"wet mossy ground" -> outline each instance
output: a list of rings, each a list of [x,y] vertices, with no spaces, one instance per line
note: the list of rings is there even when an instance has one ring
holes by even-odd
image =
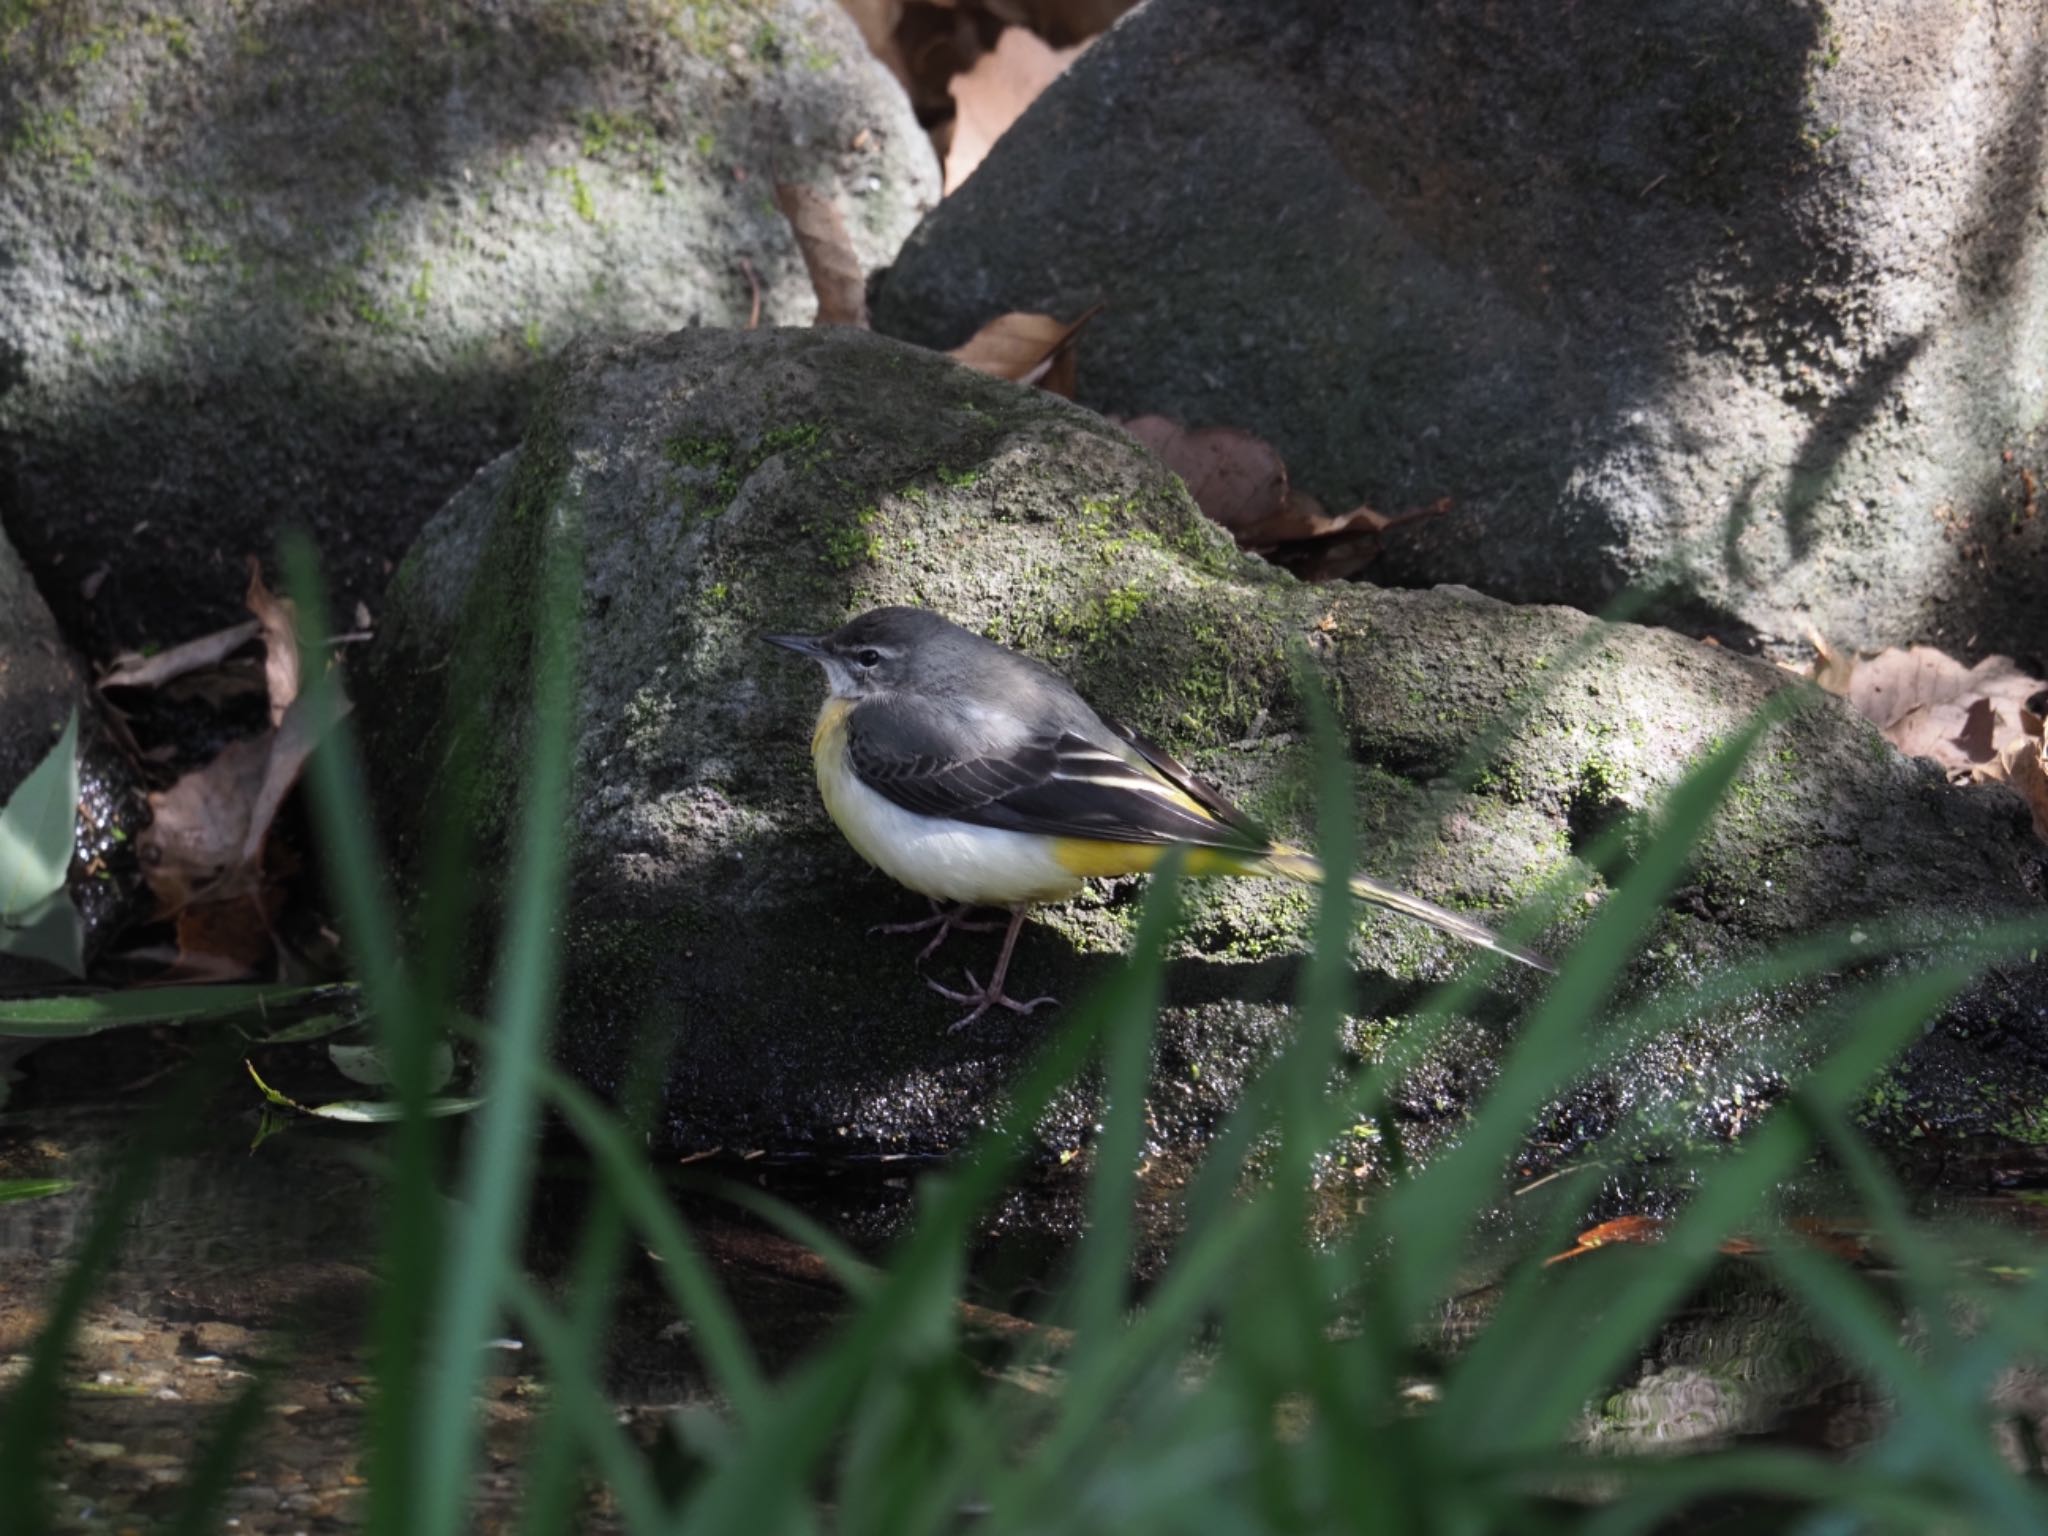
[[[565,1060],[601,1087],[616,1085],[628,1043],[647,1024],[674,1049],[665,1127],[675,1145],[847,1157],[948,1152],[981,1123],[1045,1020],[996,1017],[948,1034],[958,1008],[928,993],[911,962],[920,940],[868,934],[871,924],[923,915],[923,902],[864,867],[823,816],[805,751],[822,687],[812,668],[762,644],[764,633],[822,631],[877,603],[919,603],[1055,664],[1103,709],[1156,737],[1286,838],[1313,840],[1315,794],[1296,656],[1334,700],[1356,772],[1363,867],[1447,904],[1492,915],[1561,883],[1579,890],[1538,941],[1560,956],[1648,836],[1669,786],[1789,682],[1783,675],[1676,636],[1472,596],[1307,586],[1235,551],[1157,464],[1099,417],[867,334],[694,332],[580,355],[559,379],[520,462],[493,467],[431,526],[395,587],[365,702],[395,720],[440,712],[446,658],[473,644],[497,659],[479,781],[509,795],[520,779],[521,593],[538,543],[574,523],[586,539],[568,982],[558,1040]],[[1831,924],[1921,911],[1930,931],[2039,908],[2043,859],[2010,795],[1955,791],[1886,749],[1832,700],[1802,697],[1755,753],[1626,985],[1635,1000],[1682,991],[1712,966]],[[1313,914],[1307,891],[1235,880],[1195,888],[1173,944],[1151,1119],[1161,1146],[1197,1144],[1282,1034]],[[1735,1130],[1815,1048],[1805,1024],[1832,982],[1691,1019],[1644,1046],[1623,1085],[1593,1085],[1555,1114],[1549,1144],[1563,1152],[1632,1119],[1684,1138]],[[1966,1000],[1899,1076],[1896,1102],[1958,1130],[2024,1120],[2048,1076],[2031,1049],[2048,983],[2024,966],[2001,1001]],[[1135,923],[1140,883],[1116,882],[1035,919],[1018,951],[1017,986],[1072,1001],[1114,971]],[[1357,1062],[1467,957],[1455,943],[1407,921],[1368,913],[1353,946]],[[1454,1129],[1538,979],[1503,975],[1399,1100],[1421,1143]],[[436,813],[419,768],[446,761],[446,728],[373,745],[386,815],[401,835]],[[953,935],[926,971],[950,984],[989,961],[992,937]],[[1092,1107],[1076,1089],[1043,1127],[1050,1150],[1085,1144]],[[1608,869],[1585,862],[1604,836],[1616,844]]]

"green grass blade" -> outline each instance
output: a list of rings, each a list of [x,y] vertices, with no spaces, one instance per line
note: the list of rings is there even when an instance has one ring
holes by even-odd
[[[27,1038],[74,1038],[116,1027],[137,1025],[267,1023],[332,1012],[353,1004],[358,994],[353,986],[288,987],[215,985],[209,986],[146,988],[110,993],[50,993],[35,997],[0,1000],[0,1035]]]
[[[27,1366],[0,1404],[0,1510],[6,1510],[9,1536],[43,1536],[51,1527],[43,1477],[46,1450],[58,1438],[64,1376],[71,1344],[93,1294],[120,1249],[133,1214],[149,1190],[167,1148],[196,1111],[200,1089],[233,1060],[224,1042],[213,1042],[179,1073],[170,1092],[148,1113],[134,1142],[124,1149],[112,1179],[97,1200],[81,1244],[65,1268],[30,1351]]]
[[[2026,1485],[2007,1465],[1996,1449],[1985,1403],[1955,1394],[1937,1374],[1925,1370],[1899,1342],[1899,1320],[1879,1310],[1868,1288],[1851,1277],[1835,1260],[1801,1245],[1791,1243],[1770,1254],[1769,1265],[1802,1297],[1812,1318],[1895,1395],[1899,1411],[1936,1456],[1939,1475],[1976,1504],[2000,1528],[2013,1531],[2048,1529],[2048,1498]]]
[[[1109,1023],[1099,994],[1079,1005],[1014,1081],[1000,1115],[957,1169],[924,1185],[928,1203],[914,1231],[892,1258],[883,1282],[820,1358],[800,1369],[748,1435],[676,1515],[676,1530],[780,1530],[792,1517],[823,1454],[875,1364],[897,1336],[952,1281],[971,1218],[993,1196],[1024,1147],[1058,1087],[1079,1071],[1100,1030]]]
[[[1811,1150],[1804,1124],[1796,1115],[1773,1114],[1752,1132],[1737,1152],[1712,1171],[1657,1246],[1601,1265],[1567,1265],[1559,1274],[1544,1312],[1563,1324],[1536,1334],[1487,1331],[1454,1370],[1435,1428],[1448,1440],[1516,1450],[1546,1442],[1623,1366],[1657,1322],[1672,1310],[1716,1257],[1721,1241],[1753,1216],[1768,1192],[1797,1169]],[[1839,1047],[1813,1076],[1810,1091],[1825,1102],[1848,1100],[1976,970],[1966,963],[1863,989],[1864,1004],[1840,1010],[1852,1023]],[[1618,1288],[1612,1263],[1626,1258],[1630,1285]]]
[[[516,1272],[518,1239],[529,1186],[539,1102],[537,1087],[560,965],[555,930],[567,860],[565,825],[570,784],[581,566],[573,530],[558,530],[547,547],[538,614],[529,774],[482,1077],[483,1099],[461,1173],[459,1233],[441,1269],[428,1337],[412,1530],[420,1536],[454,1536],[463,1527],[478,1437],[473,1399],[482,1366],[482,1352]]]
[[[1585,1024],[1601,1017],[1625,964],[1687,866],[1693,845],[1718,807],[1769,718],[1762,714],[1714,750],[1675,787],[1665,807],[1662,826],[1616,894],[1604,904],[1503,1061],[1500,1077],[1458,1144],[1388,1195],[1374,1220],[1365,1224],[1365,1242],[1376,1243],[1391,1231],[1401,1239],[1383,1278],[1404,1328],[1419,1324],[1449,1285],[1470,1220],[1491,1199],[1502,1170],[1538,1109],[1589,1062],[1592,1050]]]
[[[695,1344],[742,1425],[750,1425],[761,1417],[767,1401],[766,1388],[749,1344],[728,1299],[645,1160],[642,1150],[588,1091],[548,1066],[538,1076],[549,1099],[597,1160],[599,1174],[621,1202],[627,1216],[660,1261],[659,1275],[678,1309],[692,1325]]]
[[[550,1384],[558,1403],[546,1418],[552,1440],[580,1445],[589,1455],[617,1499],[629,1531],[648,1534],[662,1528],[667,1513],[642,1455],[627,1439],[592,1367],[587,1338],[576,1324],[563,1321],[523,1273],[515,1269],[505,1275],[503,1297],[518,1325],[545,1355]],[[536,1523],[560,1509],[529,1509],[523,1513],[521,1531],[544,1532],[566,1529],[566,1525]],[[573,1505],[573,1480],[547,1494],[550,1502],[563,1498]],[[541,1457],[561,1457],[573,1469],[573,1459],[551,1442],[542,1447]],[[530,1483],[526,1494],[531,1501],[538,1489]]]
[[[415,1070],[436,1030],[427,1006],[405,971],[393,916],[399,910],[384,879],[354,734],[346,718],[335,718],[307,762],[307,780],[326,880],[379,1042],[393,1065],[396,1097],[404,1112],[392,1135],[392,1164],[380,1238],[380,1282],[371,1332],[371,1357],[378,1388],[370,1409],[367,1529],[375,1536],[404,1536],[409,1530],[418,1440],[420,1339],[441,1248],[433,1140],[425,1111],[425,1075]],[[283,541],[283,561],[304,634],[328,634],[326,597],[315,551],[303,535],[290,535]],[[342,714],[336,681],[319,656],[303,655],[300,675],[312,679],[303,696],[317,723]]]
[[[1107,1017],[1104,1129],[1096,1144],[1086,1232],[1070,1290],[1073,1324],[1084,1348],[1101,1346],[1119,1328],[1127,1303],[1128,1277],[1132,1257],[1131,1216],[1146,1120],[1145,1099],[1157,1023],[1163,999],[1166,944],[1179,909],[1179,885],[1186,856],[1177,848],[1162,862],[1150,885],[1128,962],[1112,984],[1104,1004]]]

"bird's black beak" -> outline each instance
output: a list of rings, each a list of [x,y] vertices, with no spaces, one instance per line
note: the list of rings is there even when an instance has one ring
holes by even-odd
[[[822,638],[797,635],[769,635],[762,637],[766,642],[811,658],[822,660],[827,653]]]

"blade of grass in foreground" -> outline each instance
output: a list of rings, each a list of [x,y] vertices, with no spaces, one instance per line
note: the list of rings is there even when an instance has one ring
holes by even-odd
[[[953,1303],[951,1285],[973,1216],[987,1204],[1033,1138],[1033,1131],[1057,1089],[1079,1071],[1102,1029],[1117,1023],[1112,996],[1100,992],[1077,1006],[1012,1085],[1002,1112],[956,1169],[924,1182],[925,1208],[911,1235],[893,1256],[880,1284],[821,1357],[800,1369],[745,1439],[676,1515],[676,1531],[783,1530],[805,1495],[824,1451],[892,1337],[928,1306]],[[1160,892],[1148,892],[1147,902],[1162,899]]]
[[[600,1175],[619,1198],[627,1215],[660,1262],[659,1276],[682,1317],[690,1321],[694,1343],[742,1427],[751,1427],[762,1418],[767,1402],[767,1389],[739,1320],[658,1179],[648,1167],[643,1152],[589,1092],[544,1064],[539,1077],[549,1098],[598,1161]]]
[[[1584,1265],[1516,1277],[1502,1312],[1454,1369],[1431,1430],[1449,1445],[1486,1447],[1495,1453],[1529,1450],[1554,1441],[1586,1403],[1602,1390],[1717,1256],[1720,1242],[1751,1217],[1770,1189],[1797,1170],[1811,1149],[1804,1125],[1796,1115],[1770,1115],[1705,1180],[1658,1245],[1625,1267],[1630,1284],[1620,1288],[1604,1265]],[[1863,1005],[1843,1008],[1843,1045],[1814,1073],[1809,1092],[1846,1100],[1976,971],[1966,964],[1864,989]]]
[[[1156,872],[1127,966],[1112,984],[1106,1007],[1109,1025],[1106,1037],[1105,1121],[1095,1146],[1087,1226],[1069,1293],[1072,1321],[1082,1349],[1104,1343],[1121,1324],[1127,1297],[1132,1250],[1131,1216],[1145,1123],[1145,1100],[1156,1030],[1164,993],[1164,950],[1179,908],[1179,885],[1186,855],[1175,848]]]
[[[434,1029],[426,1004],[407,976],[393,919],[397,907],[382,876],[361,763],[350,721],[340,717],[322,734],[307,766],[307,781],[328,884],[392,1079],[401,1114],[392,1134],[392,1174],[387,1182],[380,1243],[380,1279],[371,1331],[371,1357],[378,1388],[370,1408],[367,1528],[374,1533],[403,1533],[408,1519],[417,1442],[419,1335],[439,1250],[432,1134],[426,1113],[426,1054]],[[329,634],[326,597],[315,551],[304,535],[291,535],[283,543],[283,561],[304,634]],[[300,669],[316,721],[341,714],[336,681],[318,655],[303,655]]]
[[[568,853],[564,836],[571,770],[581,565],[576,529],[558,525],[545,540],[537,608],[530,762],[482,1072],[483,1097],[460,1177],[458,1228],[438,1277],[426,1348],[415,1496],[407,1536],[454,1536],[463,1528],[477,1445],[474,1395],[482,1371],[484,1347],[501,1311],[515,1269],[534,1152],[539,1097],[536,1086],[558,979],[559,949],[554,930]]]
[[[1693,846],[1722,801],[1771,713],[1766,710],[1714,750],[1675,787],[1666,804],[1661,826],[1618,891],[1603,906],[1507,1055],[1498,1080],[1456,1146],[1387,1194],[1353,1243],[1357,1253],[1392,1239],[1393,1253],[1375,1289],[1390,1312],[1385,1326],[1389,1335],[1405,1335],[1422,1321],[1449,1287],[1471,1222],[1492,1198],[1502,1169],[1541,1106],[1582,1068],[1591,1051],[1590,1027],[1602,1014],[1625,965],[1688,863]]]

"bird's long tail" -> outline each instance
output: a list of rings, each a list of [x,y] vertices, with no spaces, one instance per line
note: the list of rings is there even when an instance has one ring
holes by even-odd
[[[1353,875],[1349,882],[1351,893],[1361,901],[1410,916],[1463,940],[1494,951],[1545,973],[1556,974],[1556,968],[1541,955],[1509,943],[1476,920],[1362,875]],[[1312,884],[1321,884],[1325,873],[1319,861],[1301,850],[1278,845],[1246,871]]]

